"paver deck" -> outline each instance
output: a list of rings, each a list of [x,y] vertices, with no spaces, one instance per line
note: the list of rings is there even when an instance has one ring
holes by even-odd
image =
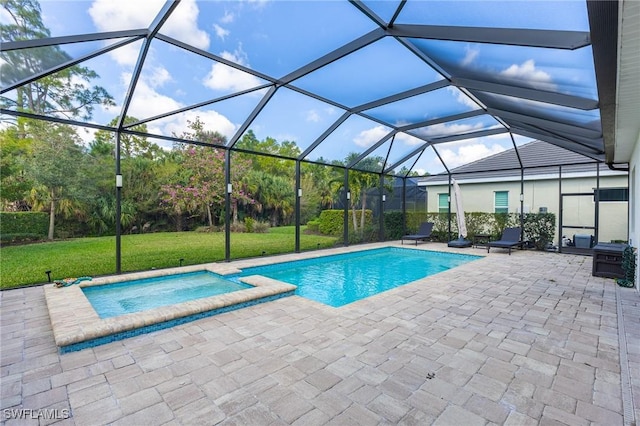
[[[629,424],[640,419],[640,297],[635,290],[618,287],[613,280],[591,276],[591,257],[515,250],[511,256],[499,250],[482,259],[337,309],[296,296],[281,299],[108,344],[61,355],[56,347],[42,286],[0,292],[0,368],[2,421],[8,424],[161,424],[338,425],[415,424],[426,425]],[[486,254],[478,249],[449,249],[444,245],[429,243],[417,247],[473,254]]]

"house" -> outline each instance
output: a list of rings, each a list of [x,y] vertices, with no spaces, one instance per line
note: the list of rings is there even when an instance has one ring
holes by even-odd
[[[561,235],[556,228],[559,244],[562,234],[573,241],[574,235],[583,236],[593,235],[598,242],[628,241],[628,175],[627,171],[613,170],[589,158],[542,141],[534,141],[451,170],[451,175],[460,185],[465,212],[497,212],[512,213],[547,212],[556,214],[556,226],[563,226]],[[448,212],[449,205],[449,176],[444,174],[426,177],[418,180],[418,186],[427,189],[427,212]],[[451,211],[456,212],[455,202],[451,201]],[[561,163],[570,163],[570,165],[555,165]],[[596,203],[596,193],[600,199]],[[562,216],[560,207],[562,202]]]

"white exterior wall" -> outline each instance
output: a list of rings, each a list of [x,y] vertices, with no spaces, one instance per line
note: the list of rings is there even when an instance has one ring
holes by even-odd
[[[630,194],[629,213],[630,217],[629,226],[629,244],[638,249],[640,246],[640,133],[635,143],[635,147],[630,160],[629,190]],[[640,261],[636,257],[636,290],[640,293]]]
[[[494,212],[494,192],[499,191],[508,191],[509,213],[518,213],[520,208],[520,178],[512,181],[467,182],[463,179],[458,179],[462,194],[464,208],[466,212]],[[560,187],[557,179],[529,180],[525,176],[524,189],[524,212],[538,213],[540,207],[546,207],[548,212],[556,215],[557,224],[559,224],[559,197]],[[599,242],[608,242],[612,240],[627,240],[628,216],[628,202],[600,202]],[[587,226],[595,226],[595,204],[591,196],[564,197],[564,225]],[[576,178],[562,176],[562,193],[593,193],[596,183],[596,177],[580,177]],[[438,194],[448,192],[448,185],[428,185],[428,212],[438,212]],[[627,175],[607,176],[600,176],[600,188],[616,188],[627,187]],[[594,229],[573,229],[565,228],[564,234],[571,238],[576,234],[593,235]],[[452,197],[452,212],[457,211]]]

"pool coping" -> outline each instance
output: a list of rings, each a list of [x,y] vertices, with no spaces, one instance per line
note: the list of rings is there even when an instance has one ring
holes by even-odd
[[[85,346],[92,346],[123,338],[152,331],[149,327],[164,328],[177,321],[183,322],[245,306],[293,294],[297,286],[256,275],[242,277],[241,281],[252,286],[251,288],[147,310],[108,318],[100,318],[83,292],[81,288],[147,278],[202,271],[207,271],[222,275],[237,274],[240,270],[228,264],[204,264],[102,277],[64,287],[57,287],[53,284],[45,285],[44,292],[52,327],[55,342],[62,352],[81,349]],[[108,336],[114,336],[110,341]]]
[[[99,277],[73,285],[59,288],[52,284],[45,285],[44,293],[51,323],[55,342],[61,353],[71,352],[154,331],[213,315],[280,298],[294,295],[297,286],[259,275],[240,277],[241,281],[254,287],[220,295],[184,302],[177,304],[109,318],[100,318],[81,289],[87,287],[140,279],[192,272],[209,271],[223,276],[242,273],[243,269],[299,260],[304,260],[369,250],[379,248],[398,248],[462,254],[470,254],[458,249],[428,245],[413,247],[407,247],[391,242],[382,242],[363,245],[342,247],[318,251],[299,253],[290,253],[274,256],[234,260],[233,264],[226,262],[193,265]],[[341,309],[336,308],[326,305],[330,309]],[[473,254],[479,257],[486,256]]]

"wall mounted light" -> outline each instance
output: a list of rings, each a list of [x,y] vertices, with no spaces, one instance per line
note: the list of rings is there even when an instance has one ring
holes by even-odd
[[[123,176],[119,174],[117,174],[116,177],[116,188],[122,188],[123,186]]]
[[[298,197],[302,197],[302,188],[298,188]]]
[[[227,185],[227,193],[230,194],[232,193],[232,185],[233,184],[229,183]]]
[[[346,195],[346,199],[349,200],[350,200],[351,196],[350,191],[347,191]]]
[[[524,194],[521,193],[519,196],[519,199],[522,203],[524,200]]]
[[[382,202],[386,202],[386,195],[383,194],[382,197]]]

